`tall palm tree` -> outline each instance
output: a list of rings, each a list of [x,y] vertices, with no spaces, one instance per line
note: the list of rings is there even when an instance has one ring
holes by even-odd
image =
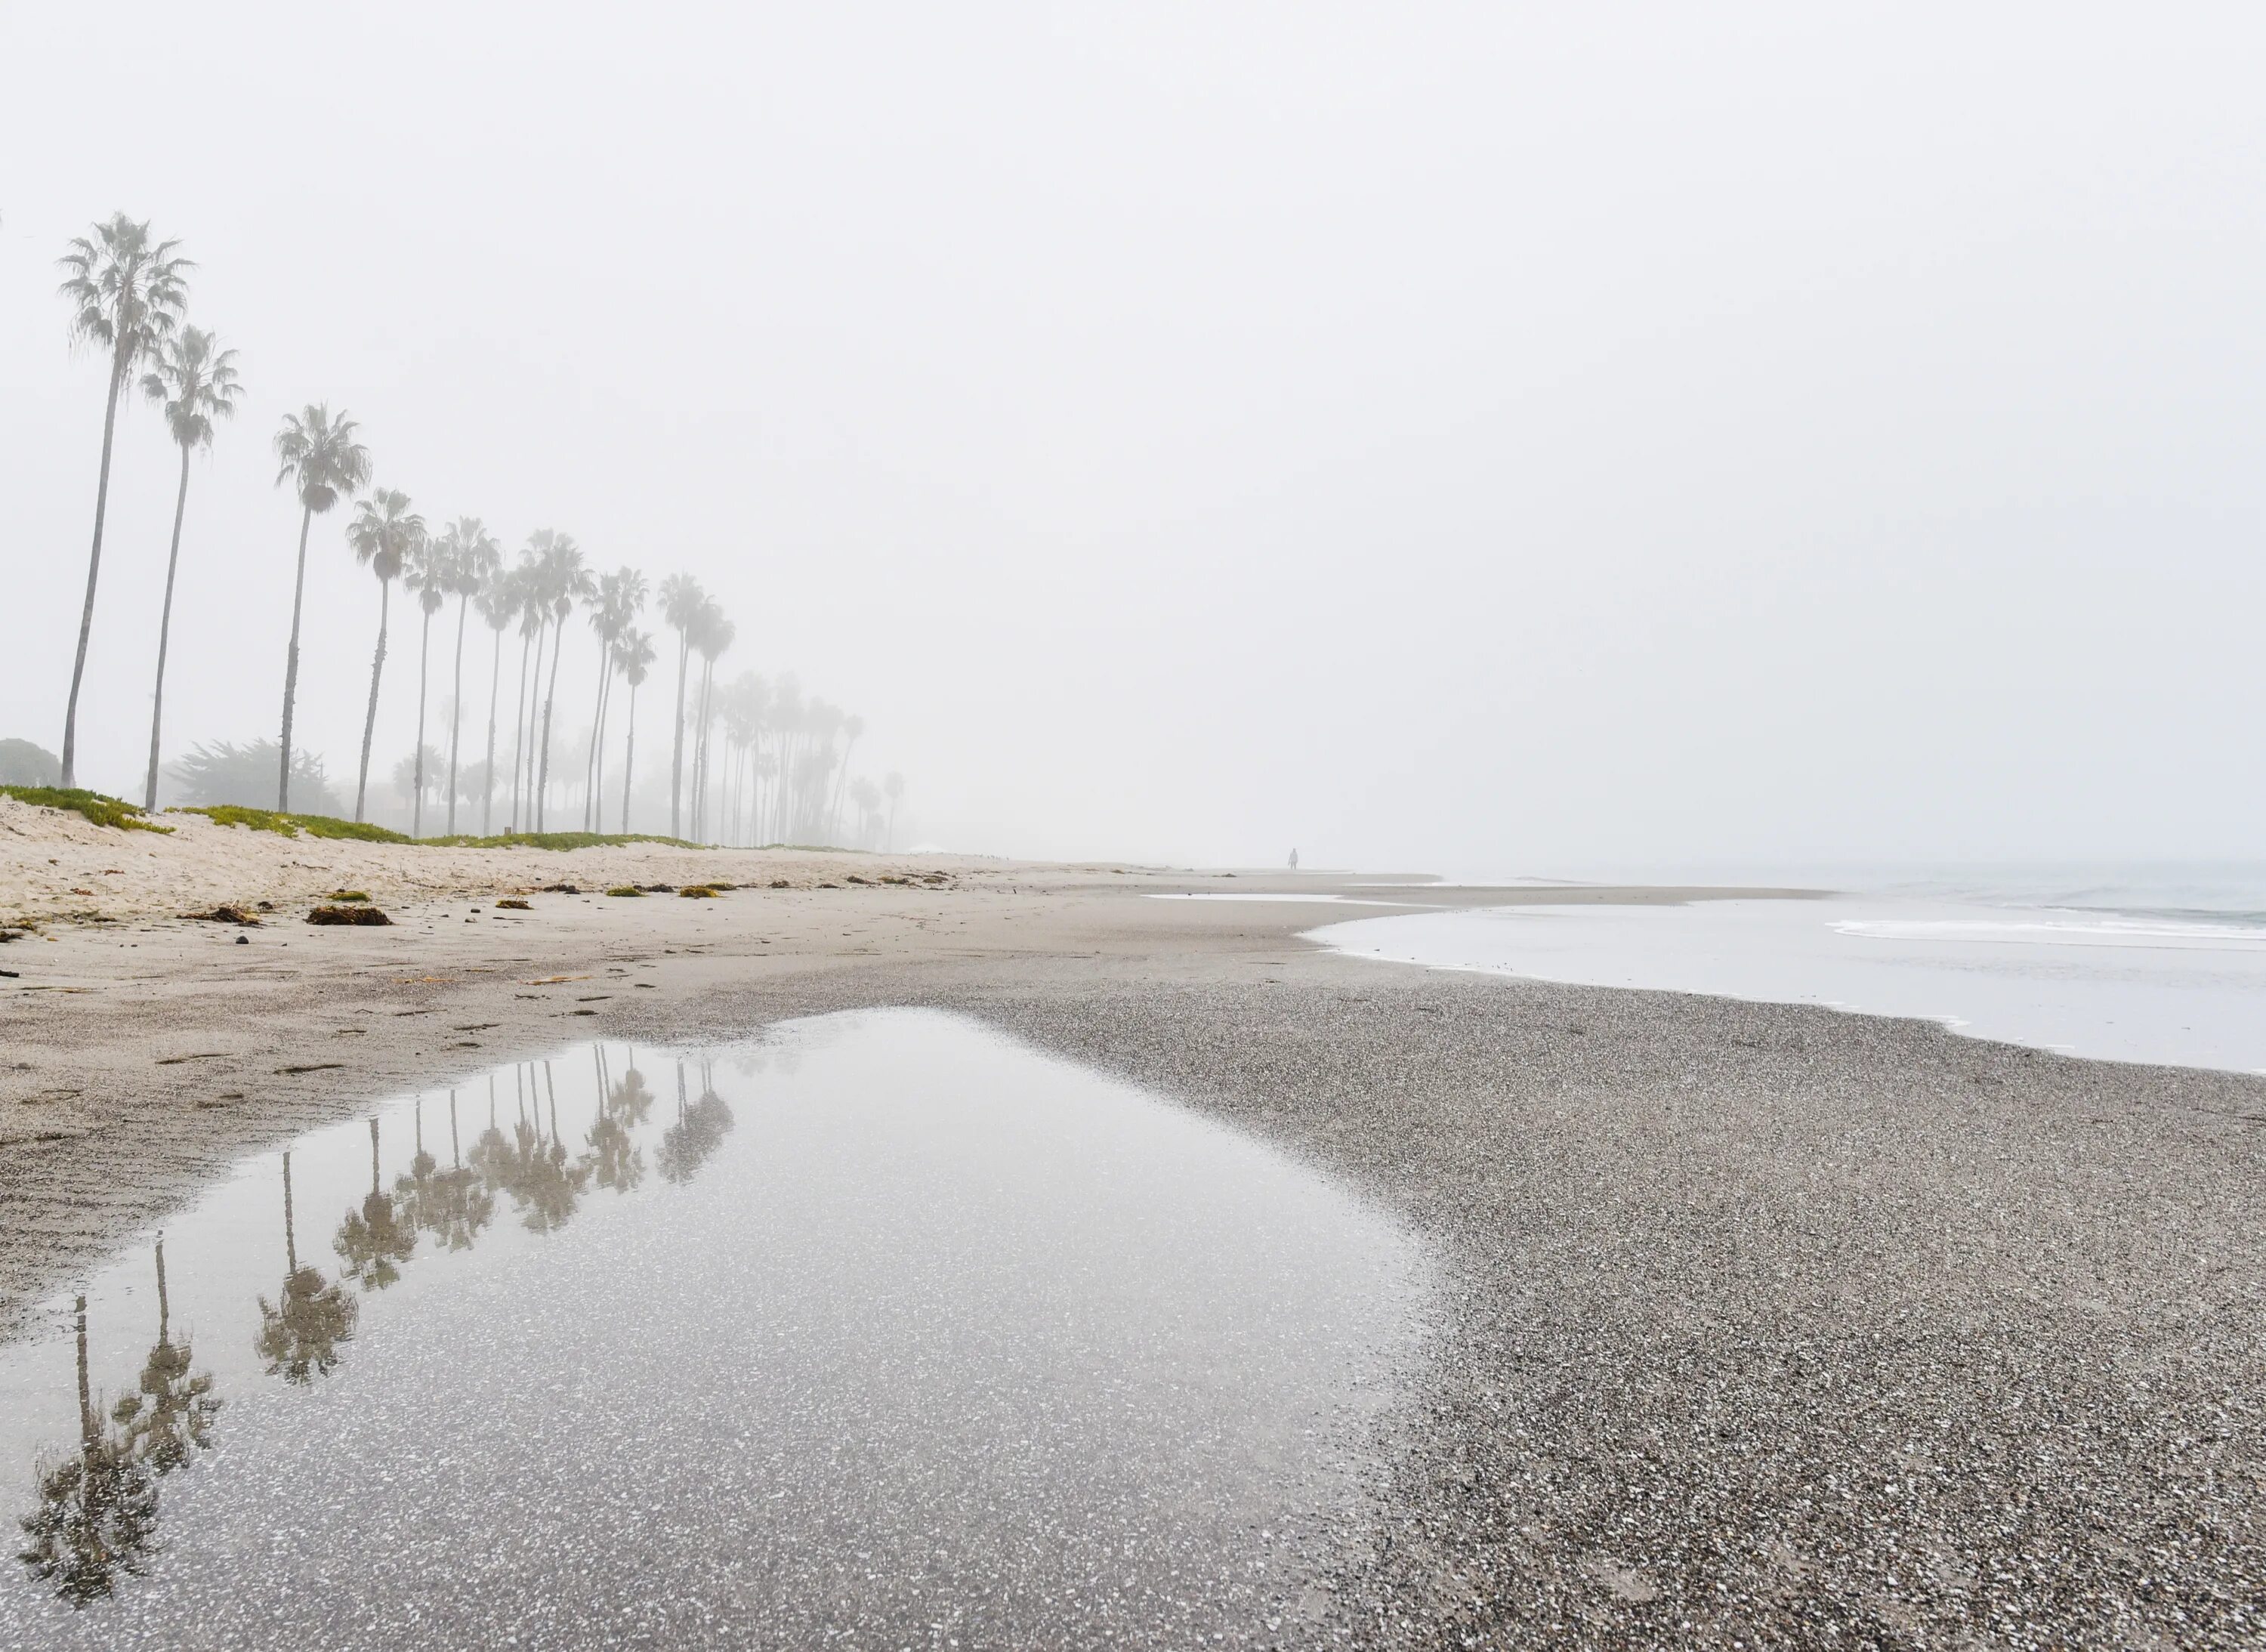
[[[703,667],[693,812],[696,837],[704,837],[710,771],[709,759],[714,668],[716,660],[729,649],[736,635],[735,626],[712,598],[704,602],[693,644],[703,658]]]
[[[891,771],[883,779],[883,792],[888,804],[888,819],[885,835],[885,849],[894,849],[894,823],[904,789],[904,780],[901,772]]]
[[[863,718],[854,713],[843,715],[840,724],[844,742],[830,808],[829,813],[830,822],[838,823],[845,789],[848,781],[851,756],[866,727]]]
[[[528,768],[531,742],[528,706],[529,661],[530,647],[537,645],[548,618],[547,600],[541,595],[542,570],[531,550],[523,550],[511,576],[517,588],[523,652],[515,728],[512,805],[509,830],[515,833],[520,828],[523,781],[532,771]]]
[[[484,836],[492,832],[492,813],[494,793],[493,765],[502,635],[522,610],[522,585],[516,571],[503,570],[500,552],[481,588],[472,600],[482,618],[493,632],[491,698],[488,713],[481,831]],[[522,691],[523,696],[524,652],[523,648]]]
[[[451,590],[460,600],[453,670],[446,833],[453,836],[456,830],[463,641],[466,610],[472,599],[485,590],[501,567],[501,547],[479,518],[459,517],[448,531],[454,544]]]
[[[359,493],[369,481],[370,462],[367,449],[355,440],[359,427],[343,410],[334,420],[325,403],[306,406],[301,413],[287,415],[274,442],[280,465],[275,485],[290,482],[303,511],[295,574],[295,586],[284,693],[277,812],[288,812],[306,552],[312,516],[331,510],[341,499]]]
[[[646,603],[647,586],[644,574],[626,565],[599,579],[594,596],[588,600],[591,624],[601,643],[601,664],[589,751],[586,760],[586,797],[584,830],[596,831],[602,825],[599,800],[603,772],[603,728],[610,699],[616,644]]]
[[[74,238],[58,264],[67,276],[58,291],[73,309],[69,330],[72,341],[108,350],[110,365],[88,579],[68,701],[61,759],[61,786],[76,786],[76,716],[87,654],[99,569],[119,397],[135,367],[150,357],[178,326],[186,301],[186,274],[194,262],[177,254],[178,241],[152,242],[147,222],[137,223],[119,213],[93,227],[92,237]]]
[[[634,758],[637,690],[647,677],[656,656],[654,640],[650,634],[633,626],[626,629],[616,647],[616,662],[630,687],[627,738],[624,769],[621,834],[627,836],[629,830],[629,813]]]
[[[375,652],[361,755],[354,818],[358,823],[365,819],[367,782],[382,674],[387,647],[391,582],[399,576],[413,548],[425,541],[425,525],[421,517],[410,510],[411,499],[399,490],[378,490],[360,502],[347,531],[347,539],[358,561],[369,567],[381,583],[381,624]]]
[[[569,535],[546,530],[531,536],[542,572],[541,588],[549,603],[552,636],[551,674],[544,693],[538,766],[533,794],[534,824],[538,832],[545,829],[548,768],[558,670],[563,647],[564,623],[577,602],[591,589],[591,580],[579,547]]]
[[[680,809],[683,764],[685,691],[691,629],[706,599],[700,584],[689,574],[677,574],[664,580],[660,588],[660,600],[665,622],[679,634],[679,653],[671,775],[670,836],[682,837]]]
[[[181,450],[181,465],[161,616],[144,808],[155,811],[160,755],[163,693],[170,632],[170,612],[174,592],[191,455],[195,449],[211,445],[216,420],[233,416],[240,391],[232,350],[217,350],[213,333],[186,325],[159,345],[154,369],[141,380],[144,395],[161,406],[170,433]]]
[[[454,588],[457,543],[452,530],[438,537],[419,537],[405,559],[404,587],[417,593],[421,611],[419,702],[413,762],[413,837],[421,836],[421,816],[425,791],[425,740],[430,621],[443,605],[446,595]]]

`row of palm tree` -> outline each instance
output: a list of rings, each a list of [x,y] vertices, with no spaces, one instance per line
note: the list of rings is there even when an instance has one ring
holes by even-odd
[[[581,830],[603,832],[608,736],[618,680],[627,686],[618,830],[627,833],[635,765],[637,695],[658,659],[655,636],[639,624],[652,593],[646,574],[628,566],[598,574],[571,535],[547,528],[531,533],[512,566],[481,518],[462,515],[434,532],[402,490],[372,486],[373,461],[351,414],[315,403],[285,417],[274,442],[277,486],[289,486],[300,511],[283,689],[275,808],[289,810],[307,560],[313,521],[353,501],[347,545],[380,583],[380,615],[355,785],[355,820],[367,818],[369,767],[390,638],[391,594],[397,581],[417,599],[420,618],[417,731],[413,753],[411,835],[423,835],[431,625],[454,598],[444,831],[457,832],[464,634],[474,611],[493,633],[480,831],[492,833],[497,794],[497,732],[504,635],[516,625],[522,647],[509,788],[509,830],[549,829],[556,693],[569,618],[583,609],[599,645],[597,681],[581,785]],[[235,414],[243,394],[233,353],[186,318],[193,259],[120,213],[71,242],[62,261],[73,340],[106,350],[110,370],[88,578],[66,711],[61,784],[77,785],[77,709],[96,606],[119,403],[138,369],[142,392],[161,407],[182,461],[160,623],[144,808],[156,808],[166,662],[192,454],[212,444],[217,424]],[[806,839],[837,831],[850,786],[847,763],[864,722],[816,700],[806,705],[789,677],[774,697],[760,678],[745,676],[719,692],[714,667],[735,640],[735,623],[689,574],[662,579],[656,592],[662,623],[676,633],[677,663],[669,780],[669,835],[705,839],[713,826],[743,842]],[[727,745],[720,783],[714,738],[720,723]]]

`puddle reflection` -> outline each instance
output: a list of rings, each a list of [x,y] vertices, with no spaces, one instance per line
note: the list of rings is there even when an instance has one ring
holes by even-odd
[[[1231,1606],[1246,1624],[1303,1598],[1283,1546],[1359,1498],[1371,1428],[1398,1388],[1428,1276],[1414,1240],[1371,1207],[1247,1136],[939,1012],[888,1010],[798,1021],[701,1058],[593,1043],[398,1101],[245,1163],[139,1245],[38,1310],[31,1334],[0,1349],[0,1476],[22,1535],[0,1590],[0,1647],[631,1643],[805,1647],[839,1637],[1054,1645],[1210,1641]]]
[[[425,1144],[425,1094],[408,1107],[409,1166],[385,1187],[385,1118],[367,1119],[369,1191],[345,1209],[331,1244],[341,1264],[335,1282],[301,1260],[292,1149],[277,1164],[284,1274],[273,1296],[257,1292],[253,1346],[261,1375],[306,1388],[339,1369],[360,1325],[362,1297],[394,1286],[422,1248],[435,1256],[468,1252],[495,1220],[501,1194],[532,1234],[554,1233],[573,1217],[587,1188],[629,1195],[645,1182],[648,1144],[640,1138],[656,1100],[631,1049],[618,1080],[607,1046],[593,1043],[596,1111],[575,1155],[565,1145],[557,1084],[549,1059],[511,1069],[516,1110],[508,1137],[498,1124],[496,1075],[487,1075],[487,1122],[466,1154],[458,1091],[447,1093],[449,1166],[444,1169]],[[161,1519],[160,1482],[214,1444],[223,1401],[214,1371],[196,1369],[191,1341],[173,1338],[164,1235],[152,1246],[158,1332],[134,1385],[106,1410],[90,1368],[87,1297],[71,1298],[77,1406],[76,1443],[37,1442],[31,1449],[37,1501],[17,1520],[24,1537],[17,1559],[58,1597],[81,1607],[110,1596],[157,1546]],[[712,1065],[698,1061],[699,1098],[687,1103],[687,1062],[676,1059],[676,1113],[652,1145],[664,1181],[685,1184],[731,1128],[733,1113],[714,1088]]]

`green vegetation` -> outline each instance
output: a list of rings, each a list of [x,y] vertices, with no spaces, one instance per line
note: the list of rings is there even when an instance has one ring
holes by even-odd
[[[30,805],[77,813],[94,824],[118,829],[169,833],[174,829],[149,821],[142,809],[122,800],[85,789],[11,785],[0,785],[0,793]]]
[[[681,898],[712,899],[717,897],[719,891],[711,887],[693,885],[681,888],[677,892]]]
[[[367,903],[370,898],[367,892],[356,890],[341,890],[333,892],[328,898],[334,903]]]
[[[645,892],[635,886],[623,885],[610,888],[604,892],[610,897],[641,897]]]
[[[318,838],[406,844],[415,841],[403,834],[371,824],[350,822],[326,815],[290,814],[234,805],[214,805],[169,811],[202,815],[223,825],[240,826],[295,838],[302,833]]]
[[[509,832],[484,837],[464,835],[435,837],[415,840],[434,846],[481,848],[529,847],[559,852],[591,847],[654,844],[681,848],[704,847],[683,839],[653,835],[613,835],[581,831],[559,831],[552,832]]]

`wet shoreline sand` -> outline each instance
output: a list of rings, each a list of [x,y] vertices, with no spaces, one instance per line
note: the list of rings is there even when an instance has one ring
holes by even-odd
[[[2230,1076],[2078,1062],[1830,1011],[1422,971],[1332,955],[1297,939],[1332,913],[1297,903],[1139,901],[1128,893],[1346,888],[1328,881],[863,857],[717,856],[707,875],[764,885],[710,902],[537,895],[515,919],[465,894],[385,892],[396,928],[311,930],[283,912],[237,947],[232,928],[159,917],[64,925],[1,948],[0,1217],[0,1327],[235,1159],[385,1094],[587,1037],[722,1041],[788,1015],[905,1004],[954,1009],[1224,1117],[1296,1152],[1402,1215],[1436,1246],[1447,1303],[1421,1392],[1391,1441],[1374,1529],[1349,1534],[1327,1582],[1334,1632],[1363,1644],[2244,1644],[2265,1628],[2266,1083]],[[946,870],[945,886],[842,885],[859,876]],[[1673,899],[1674,891],[1583,891],[1588,899]]]

